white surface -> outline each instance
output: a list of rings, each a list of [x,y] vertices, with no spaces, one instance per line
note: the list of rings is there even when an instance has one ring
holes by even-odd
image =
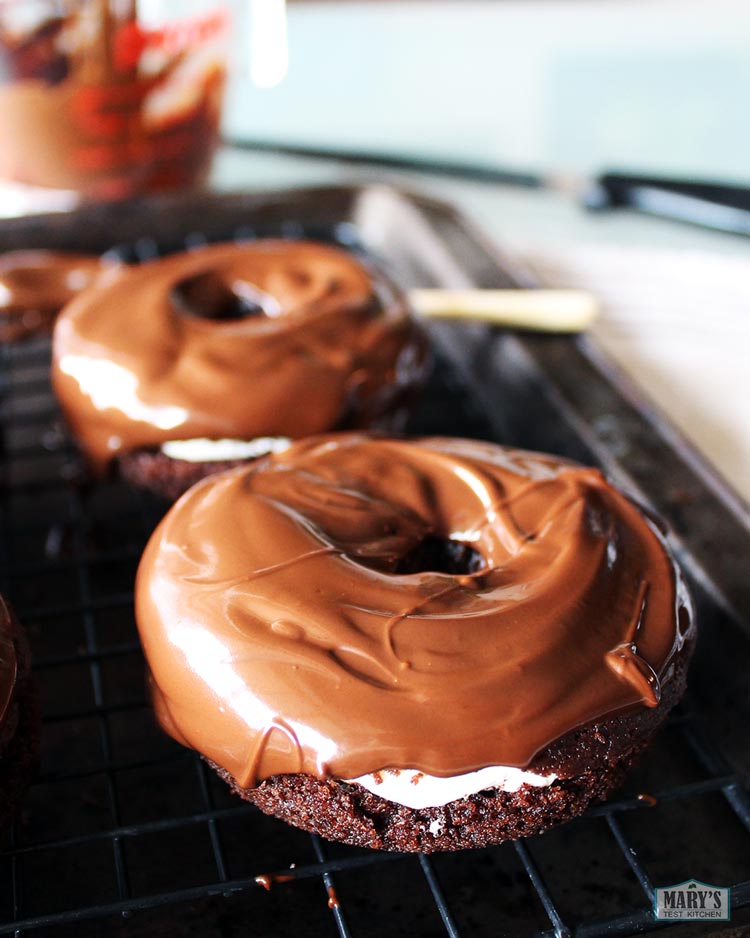
[[[427,775],[414,769],[389,769],[348,780],[356,783],[382,798],[414,809],[441,806],[486,789],[496,788],[506,792],[517,792],[523,784],[535,787],[547,787],[558,777],[554,774],[543,776],[514,767],[490,766],[470,773],[444,778]]]
[[[604,308],[590,335],[698,447],[717,465],[747,502],[750,498],[750,259],[687,249],[680,251],[565,243],[553,245],[528,244],[524,253],[544,281],[586,287],[600,298]]]

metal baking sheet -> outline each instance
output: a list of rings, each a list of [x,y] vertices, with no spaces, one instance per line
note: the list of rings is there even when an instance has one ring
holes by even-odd
[[[45,713],[41,774],[14,829],[0,837],[0,934],[101,935],[500,935],[626,935],[653,928],[652,888],[694,878],[732,888],[734,926],[750,923],[750,803],[747,790],[748,636],[750,534],[746,506],[586,338],[511,333],[479,325],[431,324],[437,364],[409,430],[472,436],[553,452],[596,464],[667,519],[699,607],[701,635],[688,698],[617,797],[568,825],[526,842],[432,858],[379,854],[326,843],[264,816],[231,796],[202,762],[157,732],[145,698],[141,657],[132,619],[131,586],[140,551],[164,506],[117,483],[81,486],[74,449],[61,430],[48,382],[49,344],[45,339],[7,345],[0,350],[0,589],[12,599],[31,636]],[[385,187],[364,186],[147,200],[60,215],[11,220],[0,224],[0,250],[39,246],[102,252],[117,246],[137,259],[209,240],[265,235],[320,237],[372,254],[406,286],[512,286],[525,280],[450,206]],[[716,924],[689,924],[690,936],[714,933]],[[267,891],[257,877],[284,875]]]

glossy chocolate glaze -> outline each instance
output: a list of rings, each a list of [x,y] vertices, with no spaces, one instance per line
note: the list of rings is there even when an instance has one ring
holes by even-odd
[[[4,736],[2,725],[13,697],[16,684],[18,667],[17,657],[13,638],[14,628],[9,609],[0,596],[0,742]],[[2,751],[2,746],[0,746],[0,754]]]
[[[216,245],[162,259],[114,274],[72,302],[60,317],[54,336],[53,381],[68,421],[93,463],[101,467],[116,455],[176,439],[211,438],[251,439],[264,436],[300,437],[346,426],[370,426],[399,407],[425,372],[426,339],[402,298],[380,275],[374,275],[345,251],[317,243],[267,240],[245,244]]]
[[[492,765],[528,767],[543,748],[578,726],[628,708],[654,708],[673,673],[675,657],[693,629],[688,601],[660,532],[597,471],[544,456],[477,442],[439,438],[403,441],[343,434],[302,441],[249,467],[220,474],[193,487],[167,514],[146,548],[137,577],[136,615],[150,670],[157,717],[165,730],[230,773],[241,788],[276,774],[301,772],[347,779],[388,767],[409,767],[436,776],[456,775]],[[469,543],[483,563],[475,572],[397,572],[428,538]]]
[[[19,250],[0,255],[0,340],[10,341],[27,333],[50,328],[58,311],[80,291],[90,285],[103,269],[101,261],[97,257],[71,252],[40,250]]]

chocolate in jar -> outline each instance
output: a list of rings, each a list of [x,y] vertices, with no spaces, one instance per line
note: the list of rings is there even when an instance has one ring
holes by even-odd
[[[193,186],[205,179],[216,144],[226,70],[224,52],[228,31],[228,16],[223,6],[203,15],[153,27],[143,26],[135,0],[72,0],[66,3],[35,3],[13,2],[0,4],[0,176],[24,183],[78,191],[93,198],[118,198],[141,192]]]

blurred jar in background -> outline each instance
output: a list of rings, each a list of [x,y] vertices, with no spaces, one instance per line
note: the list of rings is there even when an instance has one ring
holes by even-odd
[[[139,193],[199,185],[206,177],[218,137],[229,37],[229,12],[225,4],[214,2],[171,4],[169,17],[157,0],[0,0],[0,177],[38,186],[75,190],[89,198],[116,199]]]

